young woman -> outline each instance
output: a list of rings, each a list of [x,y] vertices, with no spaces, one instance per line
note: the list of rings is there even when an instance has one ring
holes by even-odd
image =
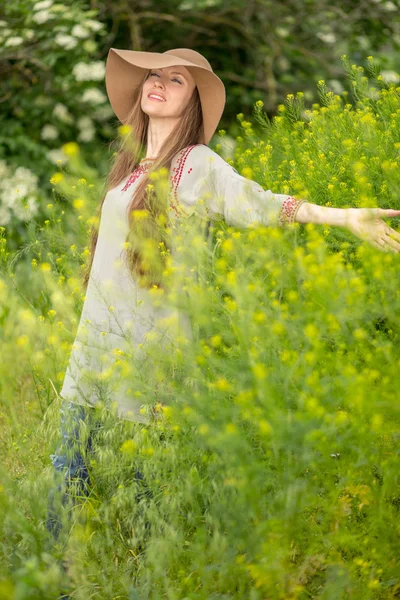
[[[115,114],[131,133],[119,150],[106,182],[106,190],[100,206],[101,215],[98,233],[94,230],[91,241],[91,261],[84,278],[87,291],[78,330],[60,395],[62,399],[62,441],[52,459],[55,469],[64,472],[66,484],[75,478],[82,482],[82,491],[87,495],[90,483],[84,455],[91,443],[90,434],[86,448],[78,444],[79,421],[85,421],[90,433],[94,428],[89,407],[100,401],[114,403],[122,420],[148,422],[135,393],[135,379],[121,372],[110,386],[107,374],[115,362],[115,350],[134,350],[139,373],[142,342],[150,331],[168,334],[161,322],[174,311],[166,306],[154,306],[148,287],[160,283],[157,272],[146,273],[146,260],[139,246],[126,244],[139,223],[134,218],[146,211],[149,216],[149,238],[156,239],[156,220],[162,210],[153,204],[150,211],[149,173],[165,166],[169,173],[170,193],[167,211],[171,217],[184,217],[200,209],[197,200],[202,199],[208,216],[222,215],[228,224],[244,228],[254,223],[284,226],[287,222],[314,223],[342,226],[383,251],[400,252],[400,235],[381,219],[400,216],[400,210],[321,207],[297,198],[264,190],[258,183],[246,179],[207,146],[221,118],[225,104],[225,87],[204,57],[196,51],[184,48],[158,53],[111,49],[107,58],[106,73],[107,92]],[[55,533],[59,527],[56,514],[51,505],[48,525]],[[190,336],[190,325],[183,315],[178,315],[178,323]],[[142,474],[136,469],[135,476],[141,480]]]

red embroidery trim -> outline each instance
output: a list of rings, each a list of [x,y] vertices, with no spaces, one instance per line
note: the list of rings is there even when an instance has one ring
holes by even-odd
[[[288,196],[283,202],[278,218],[278,223],[283,226],[286,223],[294,223],[294,218],[298,208],[305,200],[297,199],[293,197]]]
[[[172,191],[170,205],[178,215],[178,206],[180,209],[180,204],[178,198],[177,191],[183,172],[186,160],[188,156],[191,151],[197,145],[192,145],[180,151],[178,158],[176,162],[177,166],[172,168],[172,173],[170,178],[172,185]],[[192,170],[192,168],[188,170],[189,174]]]
[[[149,163],[139,164],[136,169],[132,172],[124,186],[121,191],[123,192],[127,190],[141,175],[148,171],[148,170],[151,165],[150,161]]]
[[[180,214],[179,209],[184,212],[184,209],[180,206],[177,191],[183,172],[186,160],[191,150],[198,145],[194,144],[180,151],[176,163],[176,167],[172,167],[172,174],[170,175],[171,187],[170,205],[177,215]],[[148,171],[148,170],[151,165],[151,161],[145,162],[143,164],[139,164],[129,177],[121,191],[124,192],[143,174]],[[193,168],[188,169],[189,174],[192,172]]]

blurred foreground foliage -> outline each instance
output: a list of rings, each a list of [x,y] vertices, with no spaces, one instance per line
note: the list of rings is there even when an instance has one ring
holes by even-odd
[[[50,204],[45,222],[31,229],[32,241],[17,255],[7,249],[6,231],[1,230],[1,338],[3,357],[0,368],[1,436],[4,441],[0,517],[2,525],[0,597],[54,599],[66,582],[57,560],[67,556],[74,598],[206,599],[215,598],[361,600],[398,598],[400,588],[399,557],[399,412],[397,375],[400,367],[400,327],[399,256],[380,252],[337,228],[296,224],[285,229],[260,227],[238,230],[216,220],[209,237],[205,239],[202,221],[176,224],[176,254],[170,265],[171,288],[167,294],[156,288],[148,292],[155,303],[170,303],[191,316],[194,340],[178,337],[166,352],[156,335],[148,339],[149,358],[134,381],[145,408],[157,402],[160,416],[148,425],[123,423],[99,406],[97,411],[103,427],[89,464],[94,487],[89,499],[79,501],[74,510],[74,526],[62,545],[50,549],[44,525],[47,493],[53,476],[48,457],[57,441],[59,399],[56,392],[61,384],[83,297],[78,274],[87,256],[87,228],[91,226],[95,204],[90,171],[85,178],[75,172],[77,196],[68,215],[61,201]],[[301,94],[287,98],[271,122],[259,104],[255,106],[256,122],[264,133],[255,133],[254,124],[239,115],[241,130],[232,164],[242,173],[278,193],[289,193],[323,205],[399,207],[400,89],[393,86],[370,95],[370,85],[356,66],[347,65],[358,104],[353,107],[318,84],[320,103],[305,111]],[[136,502],[137,485],[132,476],[135,467],[141,468],[153,493],[153,500]],[[66,167],[53,177],[53,186],[70,175]],[[123,353],[115,357],[116,365],[130,364],[132,358]]]

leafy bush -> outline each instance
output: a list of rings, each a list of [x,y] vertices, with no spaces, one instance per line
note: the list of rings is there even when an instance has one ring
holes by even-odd
[[[48,0],[18,0],[1,4],[0,10],[0,67],[4,75],[1,85],[2,107],[0,118],[0,156],[2,167],[0,194],[0,225],[8,227],[8,238],[13,247],[20,245],[25,235],[24,221],[43,217],[44,204],[43,195],[51,191],[47,175],[52,165],[64,165],[68,159],[61,147],[71,139],[77,139],[85,148],[97,166],[100,160],[97,154],[100,142],[109,139],[111,132],[107,121],[113,114],[104,91],[98,87],[99,81],[103,84],[105,69],[104,61],[98,59],[98,42],[105,33],[104,24],[97,20],[98,10],[88,10],[87,3],[79,1],[68,6]],[[28,219],[24,219],[18,204],[14,205],[18,175],[22,168],[25,175],[21,176],[40,182],[41,194],[31,191],[31,204],[36,210],[29,210]]]

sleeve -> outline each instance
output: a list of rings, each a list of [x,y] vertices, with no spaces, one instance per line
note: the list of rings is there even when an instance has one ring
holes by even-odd
[[[200,144],[184,148],[177,156],[172,168],[172,196],[174,205],[182,205],[186,208],[196,204],[199,209],[202,205],[211,218],[218,215],[222,216],[228,224],[241,228],[258,223],[268,226],[282,226],[288,223],[293,223],[299,206],[307,200],[300,200],[288,195],[274,193],[270,190],[264,190],[261,185],[242,176],[220,156],[205,145]]]

